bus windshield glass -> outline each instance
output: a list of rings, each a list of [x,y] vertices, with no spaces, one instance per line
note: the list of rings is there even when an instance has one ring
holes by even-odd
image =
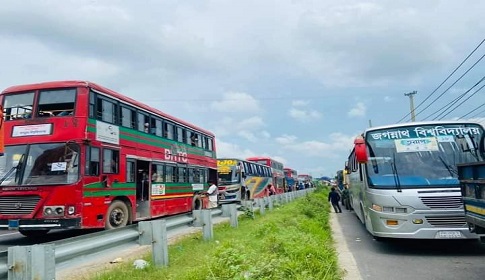
[[[3,157],[0,157],[0,185],[7,186],[24,186],[39,185],[70,184],[76,182],[79,177],[79,146],[76,144],[54,143],[56,144],[39,144],[12,146],[7,146]]]
[[[220,159],[217,161],[218,165],[218,176],[219,184],[231,184],[238,183],[239,181],[237,160],[225,159]]]
[[[483,147],[480,147],[484,136],[482,127],[474,124],[444,124],[438,125],[411,126],[369,131],[366,136],[368,147],[369,159],[366,165],[369,186],[375,188],[416,188],[458,186],[459,184],[456,165],[460,163],[469,163],[483,160]]]

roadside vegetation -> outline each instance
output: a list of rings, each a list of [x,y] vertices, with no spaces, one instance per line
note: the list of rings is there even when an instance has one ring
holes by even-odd
[[[103,273],[92,279],[104,280],[127,279],[170,279],[191,280],[234,279],[299,279],[303,280],[342,279],[342,274],[338,266],[336,253],[334,247],[329,222],[329,207],[327,199],[328,189],[319,186],[314,193],[288,204],[276,205],[273,211],[266,211],[266,215],[240,215],[238,228],[233,228],[228,224],[214,225],[214,239],[210,241],[204,241],[201,234],[190,235],[175,244],[169,246],[169,266],[164,268],[151,266],[143,269],[135,269],[131,263],[123,264],[111,271]],[[147,254],[143,259],[151,262],[151,254]]]

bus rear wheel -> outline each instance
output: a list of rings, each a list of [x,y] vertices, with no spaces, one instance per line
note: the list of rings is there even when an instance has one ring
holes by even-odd
[[[30,237],[33,238],[45,236],[50,230],[27,230],[19,229],[19,233],[20,233],[26,237]]]
[[[114,200],[110,205],[107,211],[106,219],[105,224],[105,229],[111,229],[120,228],[125,226],[128,224],[129,216],[128,209],[127,205],[123,202],[119,200]]]

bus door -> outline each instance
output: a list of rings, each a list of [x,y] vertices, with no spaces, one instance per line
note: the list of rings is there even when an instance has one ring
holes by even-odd
[[[150,218],[150,192],[149,194],[150,186],[150,174],[149,170],[150,162],[141,160],[137,160],[136,165],[137,171],[135,176],[136,188],[136,197],[137,209],[136,211],[137,219]]]

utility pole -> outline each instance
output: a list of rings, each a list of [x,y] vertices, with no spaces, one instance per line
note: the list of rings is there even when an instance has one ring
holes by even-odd
[[[369,125],[369,127],[372,127],[372,121],[370,118],[368,121]]]
[[[409,97],[410,99],[410,105],[411,121],[414,122],[415,122],[415,115],[414,100],[413,96],[418,93],[416,92],[418,91],[412,91],[414,92],[406,93],[404,95]]]

